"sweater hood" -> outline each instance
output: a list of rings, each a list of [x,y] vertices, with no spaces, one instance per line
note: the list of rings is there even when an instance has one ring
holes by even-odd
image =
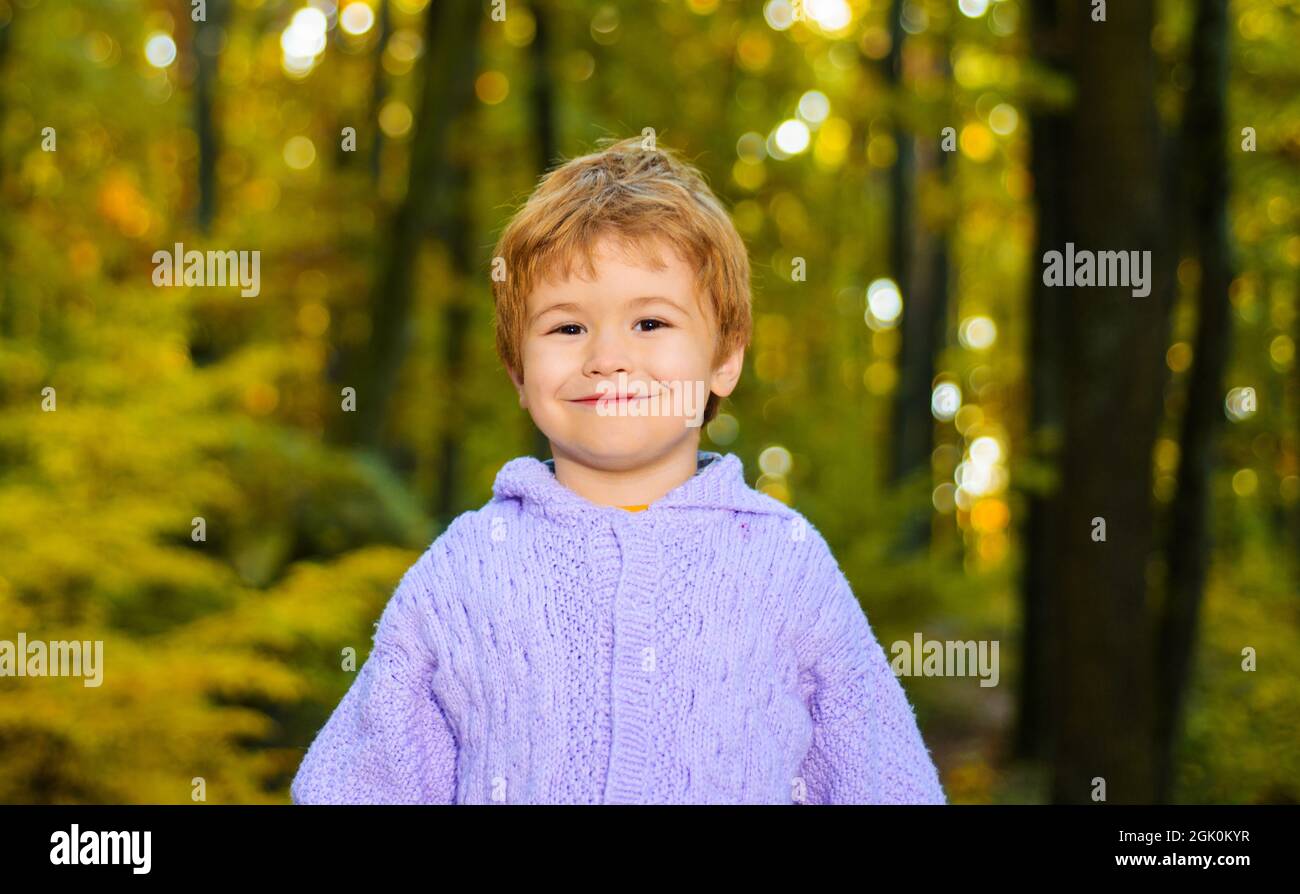
[[[731,453],[724,455],[710,451],[698,451],[696,474],[651,504],[640,516],[666,509],[712,509],[793,517],[795,511],[778,500],[751,488],[745,481],[743,464],[739,457]],[[509,460],[499,471],[494,482],[492,502],[517,501],[524,510],[554,518],[578,515],[627,515],[626,509],[594,503],[563,485],[555,477],[553,460],[542,461],[530,455]]]

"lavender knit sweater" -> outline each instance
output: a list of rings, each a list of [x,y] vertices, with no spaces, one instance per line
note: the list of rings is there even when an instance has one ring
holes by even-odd
[[[373,651],[308,751],[290,787],[294,803],[945,803],[944,793],[904,692],[825,539],[798,512],[746,485],[739,457],[702,451],[697,474],[639,513],[594,504],[557,482],[551,463],[520,456],[501,467],[489,503],[459,516],[405,574],[377,624]]]

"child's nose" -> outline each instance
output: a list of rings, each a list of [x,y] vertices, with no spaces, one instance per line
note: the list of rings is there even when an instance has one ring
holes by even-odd
[[[607,331],[599,333],[589,342],[590,350],[584,365],[584,372],[589,375],[611,375],[620,372],[629,372],[631,367],[627,345],[619,334]]]

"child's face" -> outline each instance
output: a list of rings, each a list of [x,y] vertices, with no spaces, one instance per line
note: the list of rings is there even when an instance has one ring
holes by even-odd
[[[668,244],[657,246],[666,269],[652,270],[638,258],[627,258],[614,238],[606,236],[593,249],[594,281],[583,280],[575,266],[568,280],[539,283],[528,296],[522,348],[523,382],[515,381],[521,404],[552,443],[553,451],[591,464],[628,463],[652,460],[676,448],[694,450],[699,446],[700,419],[710,390],[724,397],[734,389],[743,361],[743,347],[714,369],[715,325],[711,314],[697,298],[695,272]],[[592,399],[608,394],[602,407]]]

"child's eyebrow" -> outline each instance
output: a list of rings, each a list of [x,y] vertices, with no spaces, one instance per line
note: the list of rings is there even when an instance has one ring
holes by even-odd
[[[664,303],[686,314],[686,311],[672,299],[662,296],[643,296],[631,300],[630,304],[637,306],[657,302]]]
[[[560,310],[571,310],[575,311],[580,310],[579,306],[571,302],[560,302],[548,306],[540,310],[534,314],[530,321],[530,325],[537,322],[543,316],[551,311]]]
[[[689,312],[683,308],[676,302],[664,296],[652,295],[654,296],[642,296],[631,299],[628,303],[632,306],[640,306],[657,302],[666,304],[689,317]],[[533,315],[530,325],[537,322],[540,318],[551,311],[562,310],[578,311],[582,309],[574,302],[560,302],[546,306]]]

